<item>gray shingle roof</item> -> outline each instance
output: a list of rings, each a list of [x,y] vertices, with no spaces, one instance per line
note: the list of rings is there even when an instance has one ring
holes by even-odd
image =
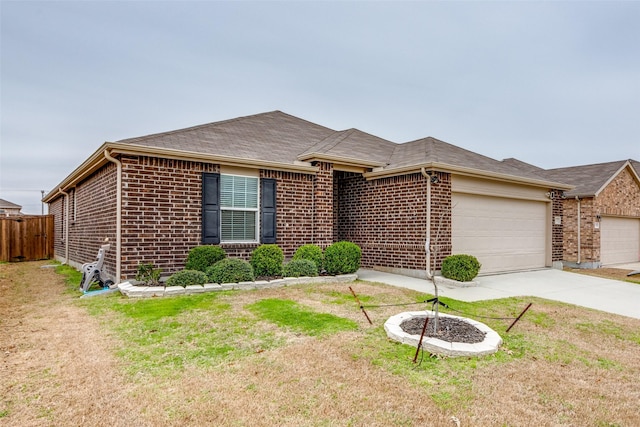
[[[431,137],[428,137],[406,143],[397,145],[389,163],[389,168],[399,168],[423,163],[436,163],[454,166],[460,166],[484,171],[540,180],[546,179],[540,169],[514,159],[510,161],[499,161],[442,141]]]
[[[308,160],[325,157],[351,160],[366,167],[383,167],[387,170],[437,163],[526,178],[541,180],[545,179],[534,166],[511,159],[507,161],[499,161],[430,137],[400,144],[354,129],[336,131],[287,114],[279,110],[265,113],[202,125],[178,130],[122,140],[117,143],[218,156],[226,156],[242,160],[273,162],[284,164],[294,164],[299,160]]]
[[[357,159],[367,163],[371,162],[386,165],[397,144],[352,128],[344,131],[338,131],[329,136],[311,147],[298,157],[304,159],[315,154],[325,155],[353,159]]]
[[[574,196],[586,197],[595,196],[603,187],[625,164],[625,160],[611,162],[545,170],[544,175],[550,179],[567,183],[576,186],[573,190],[566,192],[567,197],[576,197]],[[639,162],[631,161],[637,163]]]
[[[0,199],[0,209],[22,209],[22,206],[8,201],[3,199]]]
[[[172,131],[118,141],[120,143],[160,148],[172,149],[203,154],[219,155],[245,159],[292,163],[296,161],[299,154],[306,151],[310,146],[332,135],[336,131],[278,111],[267,113],[249,116]]]

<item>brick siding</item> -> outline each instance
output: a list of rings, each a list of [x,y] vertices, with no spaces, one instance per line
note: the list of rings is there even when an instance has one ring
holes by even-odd
[[[54,251],[56,257],[62,260],[66,259],[65,231],[68,223],[69,229],[69,260],[71,264],[81,265],[85,263],[95,261],[99,249],[106,237],[115,244],[116,205],[116,168],[114,164],[107,164],[88,178],[67,191],[69,196],[62,195],[49,204],[49,212],[54,215],[55,238]],[[115,245],[106,254],[105,259],[104,270],[106,277],[115,277]],[[67,208],[67,197],[68,197],[68,213]]]
[[[65,257],[64,226],[64,197],[59,197],[49,204],[48,209],[49,214],[54,215],[54,255],[59,259]]]
[[[313,198],[313,236],[312,243],[316,244],[324,249],[334,242],[334,179],[333,164],[322,162],[317,162],[316,165],[319,169],[314,181]]]
[[[586,263],[599,262],[600,256],[600,231],[595,229],[595,217],[594,198],[584,198],[580,200],[580,263]],[[564,228],[563,239],[564,243],[563,260],[569,262],[578,262],[578,219],[577,221],[578,202],[574,199],[565,199],[563,208],[565,225]]]
[[[122,278],[134,278],[138,264],[149,263],[162,269],[164,276],[183,268],[189,250],[202,243],[201,228],[202,172],[219,172],[219,165],[189,161],[133,156],[123,156],[121,160],[123,167],[122,232]]]
[[[420,173],[367,181],[359,173],[336,172],[337,194],[335,198],[334,220],[337,225],[336,240],[347,240],[358,244],[363,250],[362,266],[369,268],[376,266],[404,269],[419,270],[426,270],[425,242],[426,234],[426,203],[427,185],[426,180]],[[432,186],[432,220],[431,239],[438,245],[436,267],[439,268],[441,260],[451,253],[451,182],[448,174],[440,174],[441,182]]]
[[[596,197],[596,204],[597,212],[601,215],[606,215],[630,217],[640,218],[640,187],[628,169],[625,168],[621,173],[617,175],[613,181]]]
[[[105,255],[104,271],[107,277],[115,278],[116,270],[116,192],[117,168],[115,164],[109,163],[88,179],[82,182],[73,189],[69,190],[70,240],[69,245],[70,259],[80,264],[95,261],[97,253],[105,238],[109,239],[111,246]]]
[[[564,246],[563,237],[563,231],[565,219],[563,209],[563,199],[557,197],[552,200],[552,262],[561,261],[563,260],[563,250]],[[561,194],[562,190],[550,190],[557,194]],[[555,218],[560,217],[560,224],[556,224]]]
[[[310,242],[325,247],[336,241],[349,240],[359,245],[363,251],[362,266],[425,271],[425,257],[427,179],[418,173],[367,181],[361,174],[333,170],[333,164],[318,162],[318,174],[311,174],[266,170],[260,170],[260,178],[271,178],[277,180],[277,244],[282,248],[286,258],[290,258],[299,246]],[[186,257],[190,249],[201,244],[201,222],[202,172],[220,172],[220,165],[200,162],[125,155],[121,157],[123,178],[122,201],[122,243],[121,276],[122,280],[134,278],[139,264],[150,263],[163,270],[163,275],[168,275],[183,268]],[[113,245],[106,258],[105,270],[110,277],[115,277],[116,187],[117,170],[115,164],[108,163],[69,191],[69,212],[64,212],[64,197],[59,197],[50,204],[50,212],[55,216],[56,238],[55,249],[57,257],[64,257],[64,219],[67,213],[72,219],[70,230],[70,259],[78,264],[93,261],[103,238],[108,237]],[[451,254],[451,175],[437,172],[438,182],[431,185],[431,236],[433,268],[439,270],[442,259]],[[258,244],[226,244],[222,246],[229,256],[247,259]],[[553,260],[568,255],[561,253],[562,226],[553,226]],[[566,214],[569,205],[564,204],[564,214],[559,201],[553,205],[553,216],[565,216],[564,225],[569,227]]]
[[[589,264],[598,265],[601,259],[600,228],[596,228],[597,216],[609,215],[614,216],[640,218],[640,188],[628,168],[619,173],[597,196],[584,198],[580,202],[581,217],[580,238],[580,262]],[[577,210],[577,200],[569,198],[563,202],[564,223],[563,246],[563,260],[570,263],[576,263],[578,259]]]
[[[286,258],[292,257],[296,249],[304,244],[315,243],[313,229],[313,207],[314,175],[297,173],[267,170],[261,170],[261,177],[277,179],[276,201],[277,243],[283,251]],[[247,260],[250,255],[250,251],[246,254]]]

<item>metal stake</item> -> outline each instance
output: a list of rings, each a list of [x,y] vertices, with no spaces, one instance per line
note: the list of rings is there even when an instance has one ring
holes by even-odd
[[[532,303],[529,303],[526,307],[521,313],[512,323],[508,328],[506,331],[506,333],[508,333],[512,327],[516,324],[529,308],[531,307]]]
[[[428,315],[425,320],[417,348],[413,361],[413,364],[417,362],[418,355],[422,345],[423,338],[425,334],[429,320],[429,319]]]
[[[370,325],[374,325],[373,324],[363,306],[359,299],[351,287],[349,285],[349,288],[351,292],[359,306],[366,318],[370,324]]]

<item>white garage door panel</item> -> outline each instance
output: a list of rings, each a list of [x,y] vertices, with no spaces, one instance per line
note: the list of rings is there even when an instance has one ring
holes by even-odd
[[[540,202],[465,194],[453,194],[452,232],[452,252],[456,254],[463,253],[472,255],[478,258],[482,265],[481,273],[519,270],[544,267],[546,263],[547,231],[547,203]]]
[[[640,220],[632,218],[623,218],[603,217],[601,220],[601,262],[603,265],[636,262],[640,261]]]

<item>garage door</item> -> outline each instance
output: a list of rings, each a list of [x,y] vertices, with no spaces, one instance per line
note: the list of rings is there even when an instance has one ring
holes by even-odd
[[[636,262],[640,261],[640,219],[626,218],[603,217],[601,220],[601,262],[603,265]]]
[[[515,199],[454,193],[452,200],[452,252],[456,254],[463,253],[475,256],[482,264],[481,273],[511,271],[545,267],[546,263],[547,233],[547,203]]]

